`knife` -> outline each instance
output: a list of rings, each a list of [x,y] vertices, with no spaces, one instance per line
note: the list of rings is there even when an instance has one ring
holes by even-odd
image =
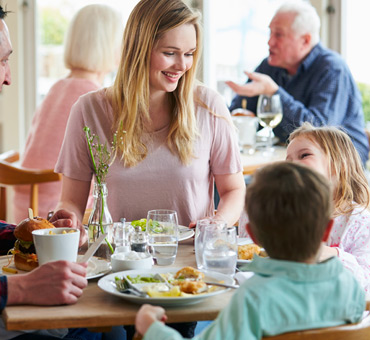
[[[97,240],[91,245],[83,256],[78,262],[81,263],[88,262],[91,257],[92,257],[99,247],[107,235],[108,234],[101,234]]]
[[[239,287],[239,285],[233,285],[221,283],[213,282],[204,281],[205,284],[210,285],[222,287],[236,289],[240,288]]]

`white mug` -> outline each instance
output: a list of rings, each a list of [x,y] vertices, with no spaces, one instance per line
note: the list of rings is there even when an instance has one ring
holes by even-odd
[[[259,121],[257,117],[245,116],[232,116],[232,120],[234,124],[237,129],[238,135],[238,140],[240,147],[242,151],[250,154],[253,154],[255,150],[256,139],[256,135]]]
[[[35,248],[38,259],[39,265],[52,261],[65,260],[72,262],[76,262],[77,260],[80,232],[78,229],[68,228],[52,228],[48,229],[40,229],[32,231]]]

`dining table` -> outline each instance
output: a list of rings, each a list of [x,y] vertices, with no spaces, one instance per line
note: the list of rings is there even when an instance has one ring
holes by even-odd
[[[76,328],[85,327],[92,331],[101,332],[109,332],[112,326],[123,325],[134,325],[135,317],[140,305],[107,293],[98,287],[98,278],[88,280],[88,285],[84,290],[83,294],[76,304],[55,306],[35,306],[29,305],[7,306],[3,311],[1,316],[7,330],[13,330],[49,329],[64,328]],[[195,304],[171,306],[165,308],[169,323],[214,320],[222,309],[229,303],[234,291],[231,289],[220,294],[209,297]],[[177,256],[174,264],[167,268],[190,266],[196,268],[193,238],[179,243]],[[0,267],[9,263],[9,256],[0,256]],[[370,311],[370,295],[366,296],[366,309]],[[6,275],[20,275],[3,272]],[[152,268],[163,268],[163,266],[155,266]],[[9,268],[15,268],[13,263]]]
[[[112,326],[123,325],[133,325],[135,321],[135,317],[140,305],[107,293],[97,286],[98,278],[88,280],[88,285],[84,290],[83,294],[76,304],[71,305],[51,306],[33,306],[29,305],[7,306],[1,314],[7,330],[21,330],[67,328],[74,328],[85,327],[97,331],[109,331]],[[217,295],[209,297],[195,304],[165,307],[169,323],[211,320],[215,319],[220,311],[228,304],[234,292],[233,290],[228,290]],[[174,264],[167,268],[190,266],[196,268],[196,263],[194,249],[194,238],[179,242],[177,257]],[[8,262],[8,256],[1,256],[0,261],[1,267]],[[162,268],[164,267],[155,265],[153,268]],[[20,275],[18,274],[2,273],[8,275]],[[33,292],[38,293],[42,294],[42,292]]]
[[[258,169],[266,165],[274,162],[283,161],[286,159],[286,146],[280,145],[275,145],[272,152],[266,153],[263,148],[259,148],[255,149],[253,153],[241,152],[241,159],[243,167],[243,175],[251,175]]]

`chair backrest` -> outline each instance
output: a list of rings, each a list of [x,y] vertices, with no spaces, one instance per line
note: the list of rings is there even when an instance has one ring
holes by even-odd
[[[366,340],[370,339],[370,315],[367,315],[360,323],[319,329],[305,330],[287,333],[275,336],[269,337],[264,337],[263,340],[327,340]]]
[[[8,151],[0,155],[0,220],[6,220],[6,185],[16,185],[27,184],[31,186],[30,201],[30,208],[32,208],[35,216],[38,214],[38,184],[48,182],[60,181],[62,177],[61,174],[55,173],[53,169],[31,169],[25,168],[13,163],[19,160],[19,153],[15,151]]]

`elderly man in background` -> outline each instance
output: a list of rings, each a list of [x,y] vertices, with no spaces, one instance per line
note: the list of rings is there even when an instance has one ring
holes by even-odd
[[[242,86],[230,81],[226,83],[238,94],[231,103],[230,110],[241,107],[242,98],[247,97],[247,109],[256,112],[257,101],[260,94],[272,95],[276,93],[280,95],[283,108],[283,119],[280,125],[274,129],[275,135],[284,143],[290,133],[304,122],[308,121],[316,126],[327,125],[342,127],[350,136],[364,164],[368,158],[369,146],[365,130],[361,96],[348,67],[343,59],[336,53],[322,46],[319,40],[320,20],[316,11],[309,3],[301,1],[293,1],[282,5],[277,11],[270,24],[269,55],[256,69],[254,73],[245,72],[250,80]]]

